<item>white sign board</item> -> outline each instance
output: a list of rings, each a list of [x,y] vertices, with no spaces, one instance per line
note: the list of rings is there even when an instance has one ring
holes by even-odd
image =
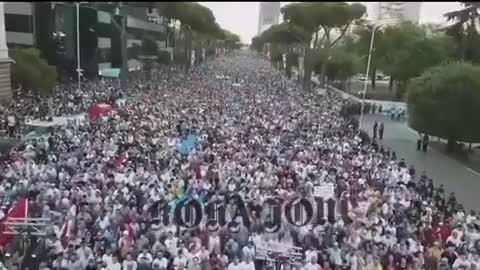
[[[296,258],[294,257],[301,258],[302,254],[301,251],[301,247],[297,247],[293,245],[272,240],[266,241],[263,239],[256,239],[253,240],[256,250],[256,258],[261,259],[270,259],[268,253],[272,252],[280,254],[282,256]]]
[[[315,186],[314,189],[314,196],[323,198],[325,200],[330,199],[335,197],[335,191],[334,184],[332,183],[326,183],[319,186]]]

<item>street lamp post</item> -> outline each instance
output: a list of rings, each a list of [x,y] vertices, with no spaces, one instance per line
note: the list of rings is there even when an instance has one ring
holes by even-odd
[[[360,131],[361,130],[364,112],[364,106],[366,94],[368,86],[368,81],[370,69],[372,54],[374,46],[375,32],[382,26],[380,25],[376,26],[375,25],[371,26],[372,30],[372,34],[371,37],[369,50],[367,63],[366,72],[363,89],[361,97],[361,110],[359,120],[359,126],[358,130]]]
[[[80,19],[79,21],[80,13],[80,5],[89,2],[75,2],[76,8],[76,21],[77,49],[77,67],[76,72],[77,70],[77,76],[78,90],[81,90],[81,79],[82,73],[80,55],[80,29],[79,25]]]

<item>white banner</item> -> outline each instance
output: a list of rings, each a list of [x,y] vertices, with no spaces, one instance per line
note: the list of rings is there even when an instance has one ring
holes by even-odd
[[[286,68],[286,54],[282,54],[283,66],[283,68]]]
[[[314,188],[314,196],[317,197],[323,198],[325,200],[336,197],[335,196],[335,191],[334,184],[332,183],[325,183],[317,187],[316,185]]]
[[[254,243],[255,247],[255,255],[256,259],[265,260],[275,260],[270,253],[275,253],[285,257],[289,257],[292,261],[296,259],[301,261],[302,255],[302,248],[292,245],[274,240],[266,241],[257,236],[256,239],[251,239]]]

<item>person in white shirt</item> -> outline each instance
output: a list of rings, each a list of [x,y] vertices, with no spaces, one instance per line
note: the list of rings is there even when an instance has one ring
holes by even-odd
[[[153,258],[151,254],[149,253],[147,248],[144,248],[142,252],[142,253],[139,254],[137,258],[137,263],[143,265],[148,265],[152,264],[153,260]]]
[[[339,246],[338,242],[335,242],[333,248],[331,248],[328,250],[330,261],[333,265],[337,266],[341,266],[342,265],[341,250],[339,247]],[[313,270],[312,268],[311,270]]]
[[[460,245],[462,240],[461,239],[459,236],[457,231],[453,230],[452,234],[447,238],[446,243],[450,243],[449,242],[453,244],[457,247]]]
[[[168,264],[168,260],[164,257],[162,252],[158,252],[156,257],[153,261],[152,266],[158,265],[158,269],[163,269],[163,270],[167,269]]]
[[[121,270],[122,268],[122,266],[118,260],[119,259],[115,256],[113,256],[111,261],[110,264],[107,264],[107,269],[112,270]]]
[[[114,257],[111,252],[111,249],[107,248],[104,255],[102,257],[102,262],[106,263],[107,265],[107,266],[112,264],[113,262],[113,257]]]
[[[455,261],[452,266],[452,269],[469,269],[471,265],[470,260],[469,261],[466,255],[467,254],[462,254],[458,256],[458,257]]]
[[[10,137],[14,137],[15,133],[16,119],[14,115],[12,114],[7,117],[8,127],[8,132]]]
[[[321,268],[319,264],[317,263],[316,258],[314,258],[312,257],[310,261],[307,262],[303,268],[303,270],[321,270]]]
[[[177,244],[178,240],[177,238],[173,236],[173,232],[171,231],[169,231],[167,235],[167,238],[164,243],[167,250],[170,254],[172,256],[176,256],[177,254],[178,248]]]
[[[312,248],[314,247],[310,247],[305,253],[305,259],[308,263],[309,262],[313,259],[315,259],[316,262],[318,259],[318,255],[317,251]]]
[[[201,264],[199,258],[195,256],[193,256],[189,261],[187,267],[188,270],[200,270],[201,268]]]
[[[131,255],[129,254],[128,254],[125,261],[123,261],[122,266],[122,270],[137,270],[137,262],[133,260]]]
[[[177,257],[176,255],[173,261],[174,267],[176,267],[184,269],[187,265],[187,261],[188,261],[185,255],[184,255],[182,250],[179,250],[178,253]]]
[[[226,270],[240,270],[240,266],[239,259],[238,257],[235,257],[233,261],[234,262],[232,262],[228,265],[228,269]]]
[[[475,266],[475,269],[480,269],[480,254],[476,253],[470,254],[471,256],[470,255],[470,260],[471,264]]]
[[[250,241],[245,247],[243,247],[242,251],[243,259],[248,258],[246,257],[253,258],[255,257],[255,246],[254,248],[253,242]]]
[[[253,261],[252,261],[250,257],[247,256],[244,261],[243,261],[239,264],[239,268],[236,269],[240,270],[255,270],[255,266]]]
[[[211,255],[213,253],[220,254],[220,239],[218,235],[216,234],[209,236],[208,247],[209,245],[208,249]]]

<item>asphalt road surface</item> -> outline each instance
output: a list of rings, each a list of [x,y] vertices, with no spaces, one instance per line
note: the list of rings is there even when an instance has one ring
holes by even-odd
[[[404,158],[408,165],[414,164],[418,176],[424,171],[432,178],[436,186],[443,184],[445,187],[446,193],[455,192],[457,198],[465,207],[467,211],[472,210],[480,210],[480,173],[476,172],[457,161],[434,149],[429,148],[427,153],[420,152],[416,150],[416,142],[418,138],[418,134],[414,131],[408,128],[405,122],[401,122],[391,121],[388,116],[380,115],[364,115],[362,126],[372,136],[375,119],[378,123],[383,122],[385,127],[383,143],[393,149],[397,154],[397,159]]]

